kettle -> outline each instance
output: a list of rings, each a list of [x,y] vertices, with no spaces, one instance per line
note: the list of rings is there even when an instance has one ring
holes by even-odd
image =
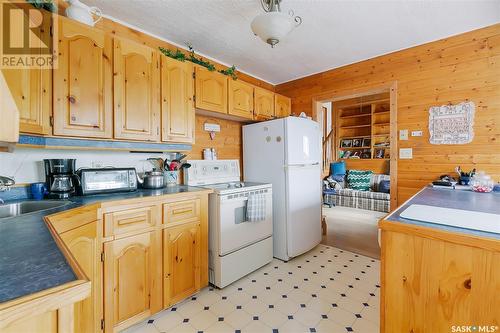
[[[88,25],[93,27],[98,21],[102,19],[102,12],[99,8],[95,7],[90,7],[84,4],[78,0],[66,0],[69,4],[65,11],[67,17]],[[97,19],[94,20],[93,15],[97,16]]]
[[[141,179],[139,175],[137,176],[138,182],[138,183],[142,185],[143,188],[150,189],[156,189],[163,188],[165,184],[164,181],[164,177],[163,172],[153,169],[153,171],[146,171]]]

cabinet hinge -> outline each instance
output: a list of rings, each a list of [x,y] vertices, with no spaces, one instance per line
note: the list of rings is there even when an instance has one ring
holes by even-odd
[[[49,30],[49,34],[52,38],[54,33],[53,29],[53,25],[50,25]]]
[[[54,118],[55,117],[51,116],[49,118],[50,127],[51,125],[53,128],[54,124]]]
[[[193,102],[196,102],[196,95],[193,95]]]
[[[104,319],[101,319],[101,330],[104,330],[105,324],[105,323]]]
[[[159,127],[157,127],[157,135],[159,135]]]
[[[193,79],[197,78],[196,77],[196,73],[194,71],[192,74]]]
[[[105,251],[101,252],[101,262],[104,262],[105,258],[105,253],[103,252]]]

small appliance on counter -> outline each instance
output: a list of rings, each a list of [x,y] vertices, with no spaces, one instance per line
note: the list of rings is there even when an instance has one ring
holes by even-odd
[[[79,178],[79,182],[77,186],[77,193],[80,195],[85,195],[120,192],[128,192],[137,190],[137,174],[135,168],[81,168],[77,171],[77,175]]]
[[[240,181],[240,169],[238,160],[191,160],[187,162],[192,166],[184,174],[184,184],[191,186],[199,186],[211,188],[215,192],[209,195],[209,281],[220,288],[224,287],[272,261],[273,255],[273,217],[272,184]]]
[[[55,199],[66,199],[75,194],[75,182],[77,182],[75,174],[75,167],[76,159],[44,159],[44,163],[46,180],[46,184],[48,192],[48,198]]]
[[[165,179],[164,174],[162,171],[158,171],[155,169],[151,170],[153,171],[148,171],[144,173],[143,177],[138,177],[138,181],[141,186],[146,189],[159,189],[164,187],[165,185]]]

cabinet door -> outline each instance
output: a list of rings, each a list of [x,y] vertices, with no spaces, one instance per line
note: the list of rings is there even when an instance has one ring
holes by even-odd
[[[115,38],[114,43],[114,96],[115,138],[122,139],[152,141],[158,141],[159,137],[160,81],[159,82],[160,73],[158,53],[152,48],[127,40]]]
[[[246,118],[253,119],[254,103],[254,88],[253,86],[242,81],[229,80],[229,114]]]
[[[4,69],[3,73],[19,111],[19,131],[25,133],[46,135],[51,134],[50,121],[52,102],[52,70],[31,67],[27,69]],[[46,35],[50,34],[50,19],[44,17],[42,26],[35,28],[31,28],[36,30],[35,34]],[[32,46],[38,47],[46,37],[36,38],[29,43],[36,43]]]
[[[164,270],[164,307],[174,304],[199,290],[200,286],[200,222],[189,223],[175,227],[164,229],[164,238],[163,242],[164,246],[163,264]]]
[[[196,66],[195,71],[195,80],[196,100],[195,104],[196,108],[227,114],[228,110],[227,92],[228,88],[228,81],[227,77],[217,72],[211,72],[204,68]]]
[[[105,258],[104,263],[104,278],[105,328],[106,332],[119,331],[144,319],[161,310],[162,304],[161,269],[162,265],[161,256],[161,231],[152,231],[104,243]]]
[[[182,62],[163,56],[161,58],[161,67],[162,123],[162,141],[167,141],[187,143],[194,143],[194,134],[195,114],[193,100],[193,87],[194,83],[193,76],[193,65],[188,62]]]
[[[54,135],[85,137],[112,138],[112,66],[111,62],[112,44],[111,37],[101,31],[65,18],[60,18],[59,25],[59,57],[58,68],[54,70]]]
[[[259,120],[264,119],[269,119],[273,118],[274,114],[274,93],[270,91],[261,88],[255,87],[255,107],[254,118]]]
[[[291,113],[291,99],[285,96],[279,95],[280,94],[275,94],[275,114],[277,118],[288,117]]]
[[[96,221],[63,233],[59,236],[68,248],[78,264],[85,274],[91,281],[91,296],[75,304],[74,311],[75,333],[101,332],[102,306],[102,268],[101,255],[102,247],[100,229]]]

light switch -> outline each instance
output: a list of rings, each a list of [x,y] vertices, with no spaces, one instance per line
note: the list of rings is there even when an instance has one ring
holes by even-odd
[[[406,129],[402,130],[400,130],[399,133],[399,140],[408,140],[408,130]]]
[[[399,158],[402,159],[412,159],[412,148],[400,148],[399,151]]]
[[[419,137],[423,136],[423,132],[421,131],[412,131],[411,134],[412,137]]]

